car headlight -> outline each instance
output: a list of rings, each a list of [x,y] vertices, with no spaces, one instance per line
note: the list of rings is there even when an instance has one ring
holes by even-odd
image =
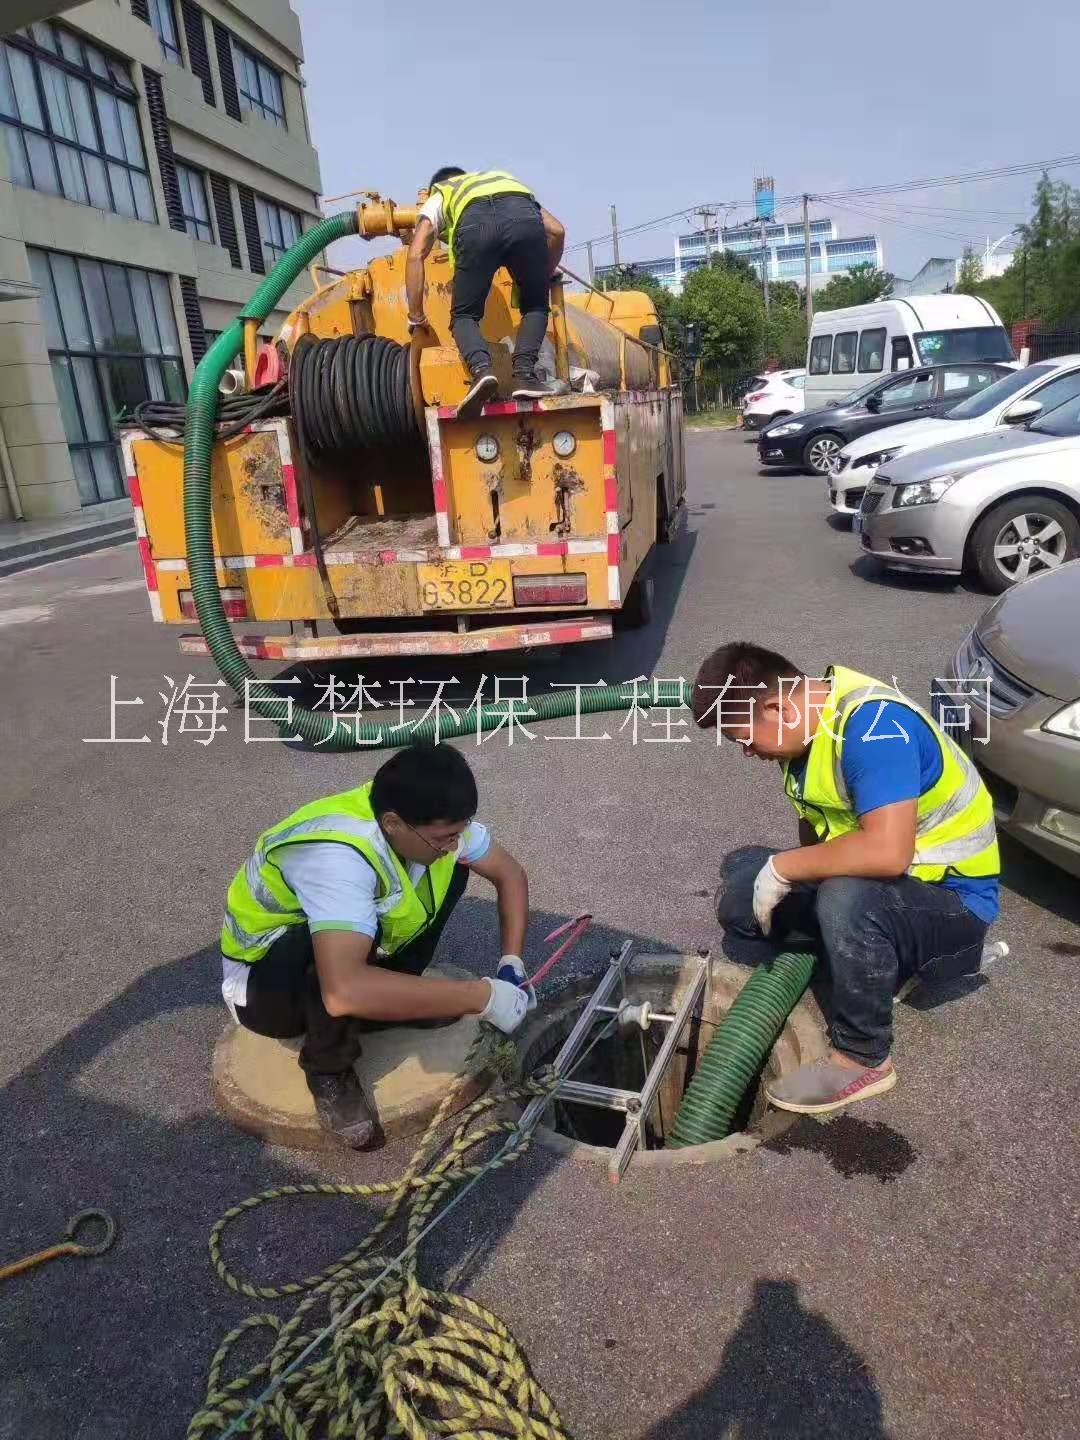
[[[958,476],[944,475],[933,479],[897,486],[894,491],[892,505],[894,509],[937,502],[956,481]]]
[[[780,438],[800,432],[804,427],[803,423],[799,422],[792,422],[790,423],[785,423],[776,427],[770,427],[766,433],[767,438]]]
[[[899,454],[903,447],[897,446],[870,453],[854,460],[851,468],[866,467],[877,467]]]
[[[1043,730],[1080,741],[1080,700],[1064,707],[1044,722]]]

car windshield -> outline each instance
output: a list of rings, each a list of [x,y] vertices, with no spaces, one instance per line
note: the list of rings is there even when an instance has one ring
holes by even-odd
[[[987,326],[916,333],[915,340],[921,363],[925,365],[1010,361],[1015,358],[1007,332],[1000,326]]]
[[[1019,391],[1028,387],[1038,380],[1051,375],[1058,367],[1050,363],[1042,363],[1012,372],[951,408],[943,418],[950,420],[963,420],[984,416]]]
[[[1080,399],[1074,397],[1029,423],[1025,428],[1030,432],[1059,437],[1073,437],[1080,436]]]
[[[884,383],[880,377],[845,395],[836,402],[837,406],[848,406],[858,403],[880,387]]]

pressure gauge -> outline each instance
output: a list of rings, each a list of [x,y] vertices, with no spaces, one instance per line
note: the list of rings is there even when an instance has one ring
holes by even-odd
[[[496,459],[499,453],[499,445],[495,436],[488,434],[483,434],[478,437],[475,446],[475,453],[482,462],[490,463]]]
[[[553,447],[556,455],[562,458],[568,458],[573,455],[576,449],[576,439],[570,431],[563,430],[556,433],[553,440]]]

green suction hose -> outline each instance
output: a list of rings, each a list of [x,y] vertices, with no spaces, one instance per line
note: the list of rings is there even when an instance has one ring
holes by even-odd
[[[816,959],[811,953],[782,953],[768,966],[756,967],[717,1029],[684,1094],[668,1140],[668,1148],[681,1148],[727,1137],[740,1102],[779,1035],[785,1021],[809,984]]]
[[[220,380],[243,345],[243,320],[264,321],[289,287],[322,250],[335,240],[357,232],[355,211],[330,217],[308,232],[281,257],[238,318],[218,338],[195,370],[187,401],[184,464],[184,511],[188,567],[196,610],[207,646],[224,679],[255,713],[277,724],[283,733],[330,750],[341,751],[398,746],[422,740],[446,739],[493,729],[507,720],[508,705],[496,703],[454,712],[446,710],[418,722],[394,726],[366,722],[339,724],[333,715],[302,709],[258,678],[237,647],[224,614],[216,576],[211,529],[211,464]],[[639,706],[677,707],[690,702],[692,688],[679,680],[648,686],[623,685],[562,690],[530,698],[528,708],[537,720]],[[524,711],[519,701],[515,713],[524,720]]]

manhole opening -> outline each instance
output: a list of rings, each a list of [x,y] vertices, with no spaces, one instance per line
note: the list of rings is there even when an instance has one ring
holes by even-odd
[[[700,1146],[668,1151],[666,1145],[681,1099],[721,1020],[749,975],[745,968],[718,961],[698,1012],[686,1027],[645,1122],[646,1149],[675,1157],[704,1149]],[[787,1073],[825,1048],[820,1022],[805,999],[798,1005],[744,1095],[728,1139],[754,1144],[764,1131],[771,1134],[782,1115],[765,1104],[762,1080]],[[575,1081],[638,1093],[670,1027],[657,1020],[646,1031],[635,1025],[599,1040],[572,1072]],[[553,1062],[574,1026],[596,982],[575,984],[550,1009],[537,1013],[525,1035],[520,1054],[522,1072],[526,1074]],[[543,1128],[566,1142],[605,1151],[615,1148],[626,1124],[625,1111],[559,1098],[552,1103]],[[678,956],[640,956],[627,978],[626,997],[633,1005],[648,1000],[657,1011],[673,1014],[697,963]],[[611,1017],[600,1017],[598,1029]],[[612,995],[615,1005],[622,995]]]

